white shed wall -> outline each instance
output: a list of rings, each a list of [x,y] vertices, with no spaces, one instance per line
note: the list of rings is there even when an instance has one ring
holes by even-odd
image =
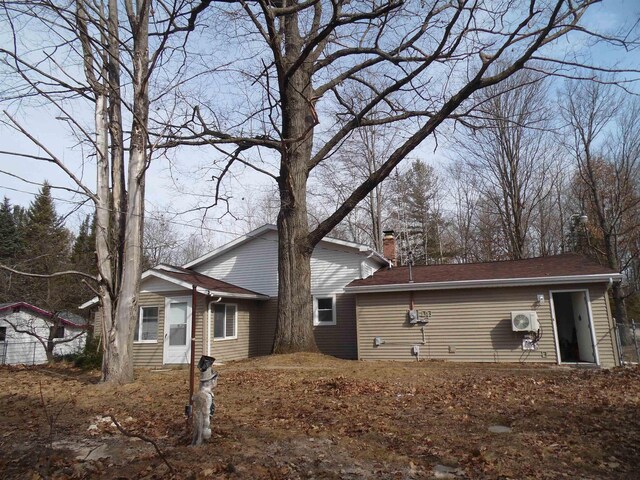
[[[8,320],[19,328],[32,329],[42,338],[47,338],[49,334],[49,325],[40,317],[25,311],[0,314],[0,327],[6,327],[6,335],[5,342],[0,342],[0,363],[4,359],[4,364],[43,364],[47,362],[45,348],[36,338],[26,333],[16,332]],[[54,355],[65,355],[78,352],[83,349],[86,341],[86,333],[69,342],[54,346]],[[79,330],[65,326],[65,338],[73,337],[78,334]]]

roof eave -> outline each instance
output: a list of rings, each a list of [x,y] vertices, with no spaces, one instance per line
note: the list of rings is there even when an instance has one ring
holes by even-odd
[[[522,278],[493,279],[485,280],[474,280],[431,282],[374,285],[348,286],[344,289],[346,293],[388,292],[430,290],[440,290],[474,288],[507,287],[564,284],[605,283],[622,280],[622,274],[617,273],[615,274],[601,274]]]
[[[245,243],[270,231],[277,231],[277,226],[272,224],[266,224],[258,228],[229,242],[214,250],[188,263],[181,266],[185,269],[192,269]],[[362,244],[337,239],[330,237],[325,237],[320,241],[326,243],[351,249],[364,254],[377,256],[380,261],[381,265],[390,265],[389,261],[379,253],[367,246]]]
[[[2,311],[12,309],[17,307],[23,309],[29,310],[33,313],[39,315],[47,320],[50,320],[56,315],[52,313],[30,304],[26,302],[17,302],[11,303],[7,305],[0,309]],[[58,319],[61,324],[73,328],[82,329],[86,329],[89,327],[86,325],[81,325],[71,321],[59,316]]]
[[[256,294],[246,293],[225,292],[213,289],[209,289],[200,286],[196,286],[196,291],[209,296],[217,297],[245,299],[268,300],[270,297],[266,295],[255,293]],[[157,271],[153,271],[149,270],[150,274],[156,277],[182,287],[189,290],[193,290],[193,284],[169,276]]]
[[[240,299],[263,300],[269,300],[271,297],[267,295],[257,294],[249,294],[233,293],[206,289],[202,287],[197,287],[196,290],[200,293],[212,297],[216,297],[231,298]]]

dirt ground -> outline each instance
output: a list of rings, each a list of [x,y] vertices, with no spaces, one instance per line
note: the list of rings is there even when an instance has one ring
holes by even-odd
[[[433,362],[405,363],[344,361],[311,353],[249,359],[216,367],[219,372],[212,440],[202,447],[190,447],[184,409],[188,395],[188,370],[136,371],[136,383],[115,388],[99,384],[97,372],[87,373],[68,367],[1,367],[0,372],[0,478],[83,478],[366,479],[411,479],[434,478],[486,479],[640,479],[640,367],[609,370],[584,370],[524,365],[486,365]],[[158,446],[159,454],[151,443],[119,432],[107,416],[112,414],[128,434],[146,437]]]

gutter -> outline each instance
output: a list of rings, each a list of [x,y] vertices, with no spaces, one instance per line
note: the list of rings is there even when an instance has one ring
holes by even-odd
[[[471,280],[392,284],[352,286],[345,286],[344,291],[348,293],[387,292],[433,290],[440,290],[474,288],[508,287],[538,285],[562,284],[609,283],[622,280],[623,274],[611,274],[575,275],[567,276],[545,277],[494,279]]]

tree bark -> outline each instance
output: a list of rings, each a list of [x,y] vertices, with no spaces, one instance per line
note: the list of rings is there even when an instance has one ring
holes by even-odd
[[[149,64],[148,37],[149,2],[140,2],[134,18],[130,17],[131,27],[134,32],[133,65],[133,115],[127,181],[127,193],[126,202],[118,201],[126,205],[123,232],[116,235],[122,242],[117,241],[115,247],[121,262],[121,277],[117,280],[120,267],[116,266],[114,274],[116,281],[111,281],[111,290],[118,293],[112,297],[118,299],[114,304],[111,300],[103,301],[104,316],[109,322],[105,338],[105,347],[102,372],[103,381],[116,384],[130,383],[134,378],[132,354],[131,350],[138,313],[138,301],[142,262],[145,175],[148,159],[147,130],[149,110],[148,85]],[[112,175],[115,191],[125,192],[122,183],[123,175]],[[120,216],[115,215],[116,230],[122,223]],[[111,153],[119,154],[117,149]],[[110,316],[105,317],[108,309]],[[112,88],[110,93],[115,93]]]
[[[109,36],[106,68],[108,77],[108,103],[111,164],[112,196],[111,200],[112,230],[112,248],[119,250],[123,249],[127,197],[125,187],[124,143],[122,113],[120,48],[119,27],[119,12],[117,0],[108,0],[108,32]],[[121,256],[115,256],[112,262],[114,285],[114,289],[118,290],[123,273],[123,264]]]
[[[311,298],[311,270],[310,261],[314,246],[310,243],[306,194],[310,159],[312,150],[315,119],[312,109],[312,64],[306,61],[288,77],[281,75],[279,79],[282,94],[283,144],[278,182],[281,202],[278,218],[278,306],[277,323],[272,353],[285,353],[301,351],[317,351],[312,324],[313,310]],[[285,20],[285,72],[296,60],[304,46],[299,32],[297,15],[289,15]]]

